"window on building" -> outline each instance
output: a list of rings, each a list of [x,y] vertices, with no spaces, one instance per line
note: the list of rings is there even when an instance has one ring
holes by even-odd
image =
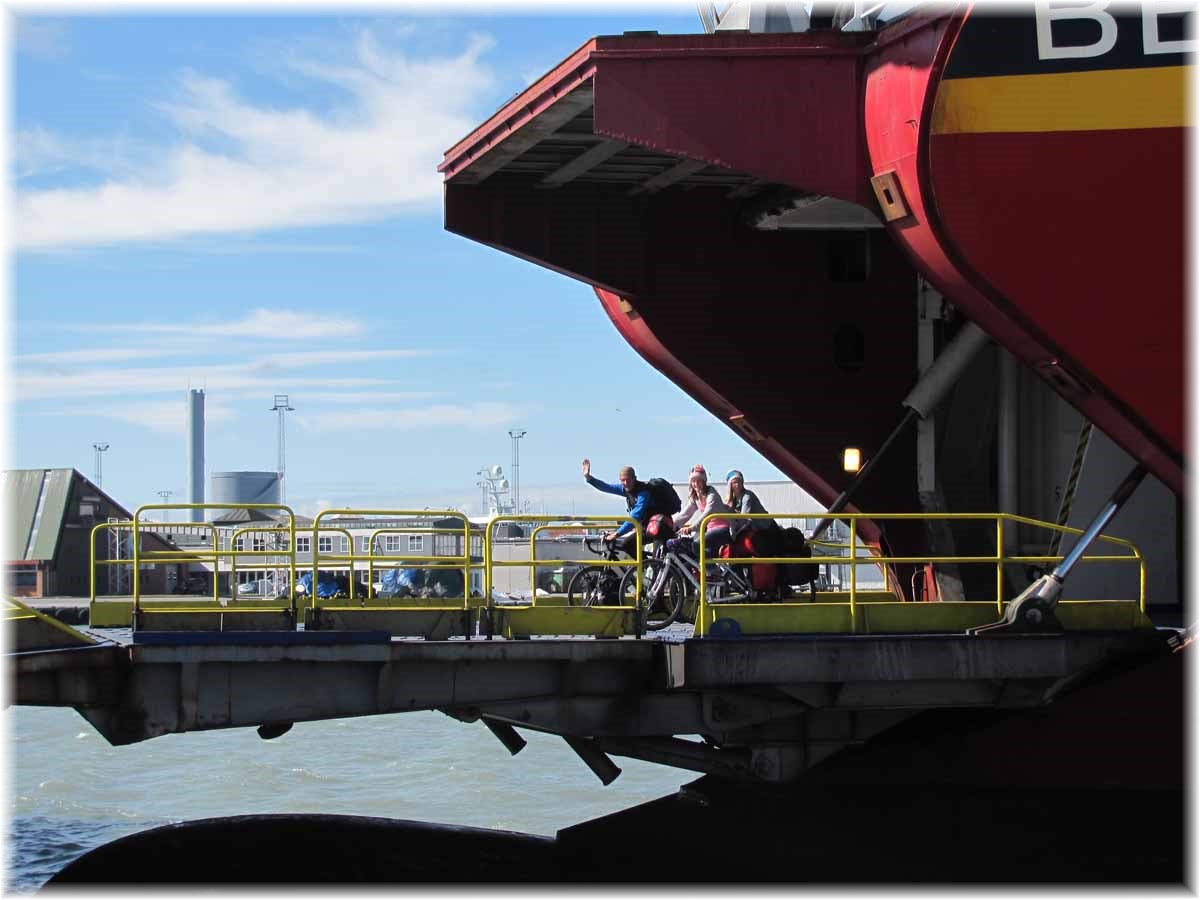
[[[233,543],[233,549],[236,551],[241,551],[245,549],[244,544],[244,537],[237,537]]]
[[[296,553],[307,553],[311,551],[311,538],[306,536],[298,536],[296,539]]]
[[[36,588],[37,584],[37,573],[36,569],[22,567],[12,570],[13,584],[14,588]]]
[[[361,551],[368,554],[372,552],[371,546],[372,542],[371,536],[361,536]]]
[[[483,540],[481,535],[473,535],[470,540],[471,552],[471,556],[482,557],[483,555]]]
[[[318,537],[318,552],[323,553],[333,553],[333,538],[329,536]]]
[[[456,554],[457,539],[455,535],[445,534],[436,534],[433,539],[434,547],[434,555],[439,556],[452,556]]]
[[[253,549],[257,551],[267,549],[266,542],[266,534],[256,534],[253,538]]]
[[[401,545],[400,535],[392,534],[384,536],[384,544],[386,552],[393,553],[399,553]]]
[[[408,553],[422,553],[424,550],[424,535],[408,535]]]

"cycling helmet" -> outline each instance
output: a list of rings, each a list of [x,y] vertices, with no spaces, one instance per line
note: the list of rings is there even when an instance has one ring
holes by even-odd
[[[674,532],[673,521],[671,517],[663,514],[655,514],[649,520],[646,527],[646,535],[650,538],[658,540],[664,540],[670,538]]]

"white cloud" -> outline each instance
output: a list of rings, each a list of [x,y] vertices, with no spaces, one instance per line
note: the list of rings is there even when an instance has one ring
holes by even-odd
[[[305,391],[301,396],[292,399],[302,402],[347,403],[364,403],[381,404],[430,399],[437,396],[437,392],[372,391],[345,391],[341,392],[323,391]]]
[[[138,171],[153,159],[153,148],[120,135],[85,139],[70,139],[54,134],[38,125],[15,133],[13,145],[17,178],[52,175],[59,172],[76,168],[106,174],[127,177]]]
[[[18,355],[12,358],[16,364],[43,364],[58,365],[76,363],[94,363],[158,357],[169,355],[180,351],[178,349],[164,348],[124,347],[115,348],[105,348],[59,351]]]
[[[271,354],[256,358],[255,363],[262,366],[281,367],[338,364],[348,364],[381,359],[416,358],[435,355],[437,351],[422,349],[388,349],[386,350],[366,350],[356,351],[334,350],[300,351]]]
[[[251,365],[193,365],[189,366],[110,369],[93,369],[70,372],[53,371],[30,373],[17,373],[13,381],[13,397],[17,402],[55,398],[75,398],[87,396],[109,396],[181,393],[190,388],[204,388],[209,391],[226,390],[243,390],[255,383],[259,376]],[[262,388],[264,395],[274,392],[294,392],[299,388],[310,386],[326,389],[339,387],[358,388],[388,385],[393,381],[379,378],[322,376],[273,378],[268,386]]]
[[[186,403],[181,399],[171,401],[150,401],[115,403],[111,402],[62,410],[60,414],[75,417],[97,417],[133,425],[171,436],[185,435],[187,431]],[[206,400],[204,413],[206,425],[217,424],[233,420],[236,416],[229,405]]]
[[[127,323],[92,323],[70,326],[87,332],[107,331],[154,336],[130,344],[29,353],[14,357],[15,401],[107,395],[114,397],[182,392],[190,387],[202,387],[235,396],[316,388],[305,400],[330,400],[340,403],[374,403],[419,400],[435,395],[425,392],[402,392],[386,389],[397,384],[393,378],[374,377],[368,372],[346,377],[344,366],[360,367],[374,362],[423,358],[445,352],[424,348],[347,349],[264,352],[263,338],[286,342],[360,336],[367,330],[362,320],[276,309],[256,309],[241,319],[223,322]],[[174,356],[171,364],[137,366],[103,365],[149,358]],[[333,376],[325,373],[331,366],[338,367]],[[337,389],[360,389],[348,394]]]
[[[125,332],[249,338],[290,339],[319,339],[356,336],[365,333],[365,324],[360,320],[343,317],[299,312],[289,310],[258,308],[239,320],[212,322],[183,322],[161,323],[149,322],[114,324],[92,324],[73,326],[78,330],[94,331],[99,330]]]
[[[299,108],[277,109],[242,98],[230,81],[193,74],[183,77],[180,98],[159,107],[179,132],[179,142],[163,150],[156,164],[135,175],[126,174],[92,186],[18,191],[14,198],[13,235],[21,248],[47,248],[175,238],[189,235],[252,232],[270,229],[369,221],[436,204],[442,192],[436,167],[444,150],[470,131],[478,117],[473,105],[493,81],[481,58],[491,41],[475,36],[458,56],[418,59],[382,45],[370,31],[361,31],[350,65],[308,59],[291,63],[294,73],[345,90],[345,102],[332,109]],[[57,148],[53,134],[39,138],[45,147]]]
[[[452,425],[468,427],[493,427],[514,422],[522,412],[520,408],[504,402],[480,402],[464,405],[439,405],[417,408],[382,409],[377,407],[348,410],[333,410],[297,415],[295,420],[301,427],[311,431],[329,431],[345,429],[404,430],[431,428]]]

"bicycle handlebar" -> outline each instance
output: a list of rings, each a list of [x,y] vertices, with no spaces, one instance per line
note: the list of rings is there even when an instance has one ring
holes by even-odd
[[[602,538],[593,538],[584,536],[583,542],[587,549],[596,555],[601,556],[610,555],[614,552],[611,545]],[[597,549],[597,543],[606,545],[605,549]]]

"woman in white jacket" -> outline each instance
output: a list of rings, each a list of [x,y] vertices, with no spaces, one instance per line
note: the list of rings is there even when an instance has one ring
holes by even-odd
[[[680,549],[689,550],[687,544],[691,544],[691,551],[698,556],[698,527],[704,517],[713,513],[730,512],[729,508],[715,488],[708,484],[707,473],[702,465],[696,464],[690,472],[688,500],[680,512],[673,517],[673,524],[679,536],[674,543],[668,541],[668,550]],[[706,554],[710,557],[715,556],[721,546],[731,542],[729,523],[722,519],[712,519],[706,527]]]

